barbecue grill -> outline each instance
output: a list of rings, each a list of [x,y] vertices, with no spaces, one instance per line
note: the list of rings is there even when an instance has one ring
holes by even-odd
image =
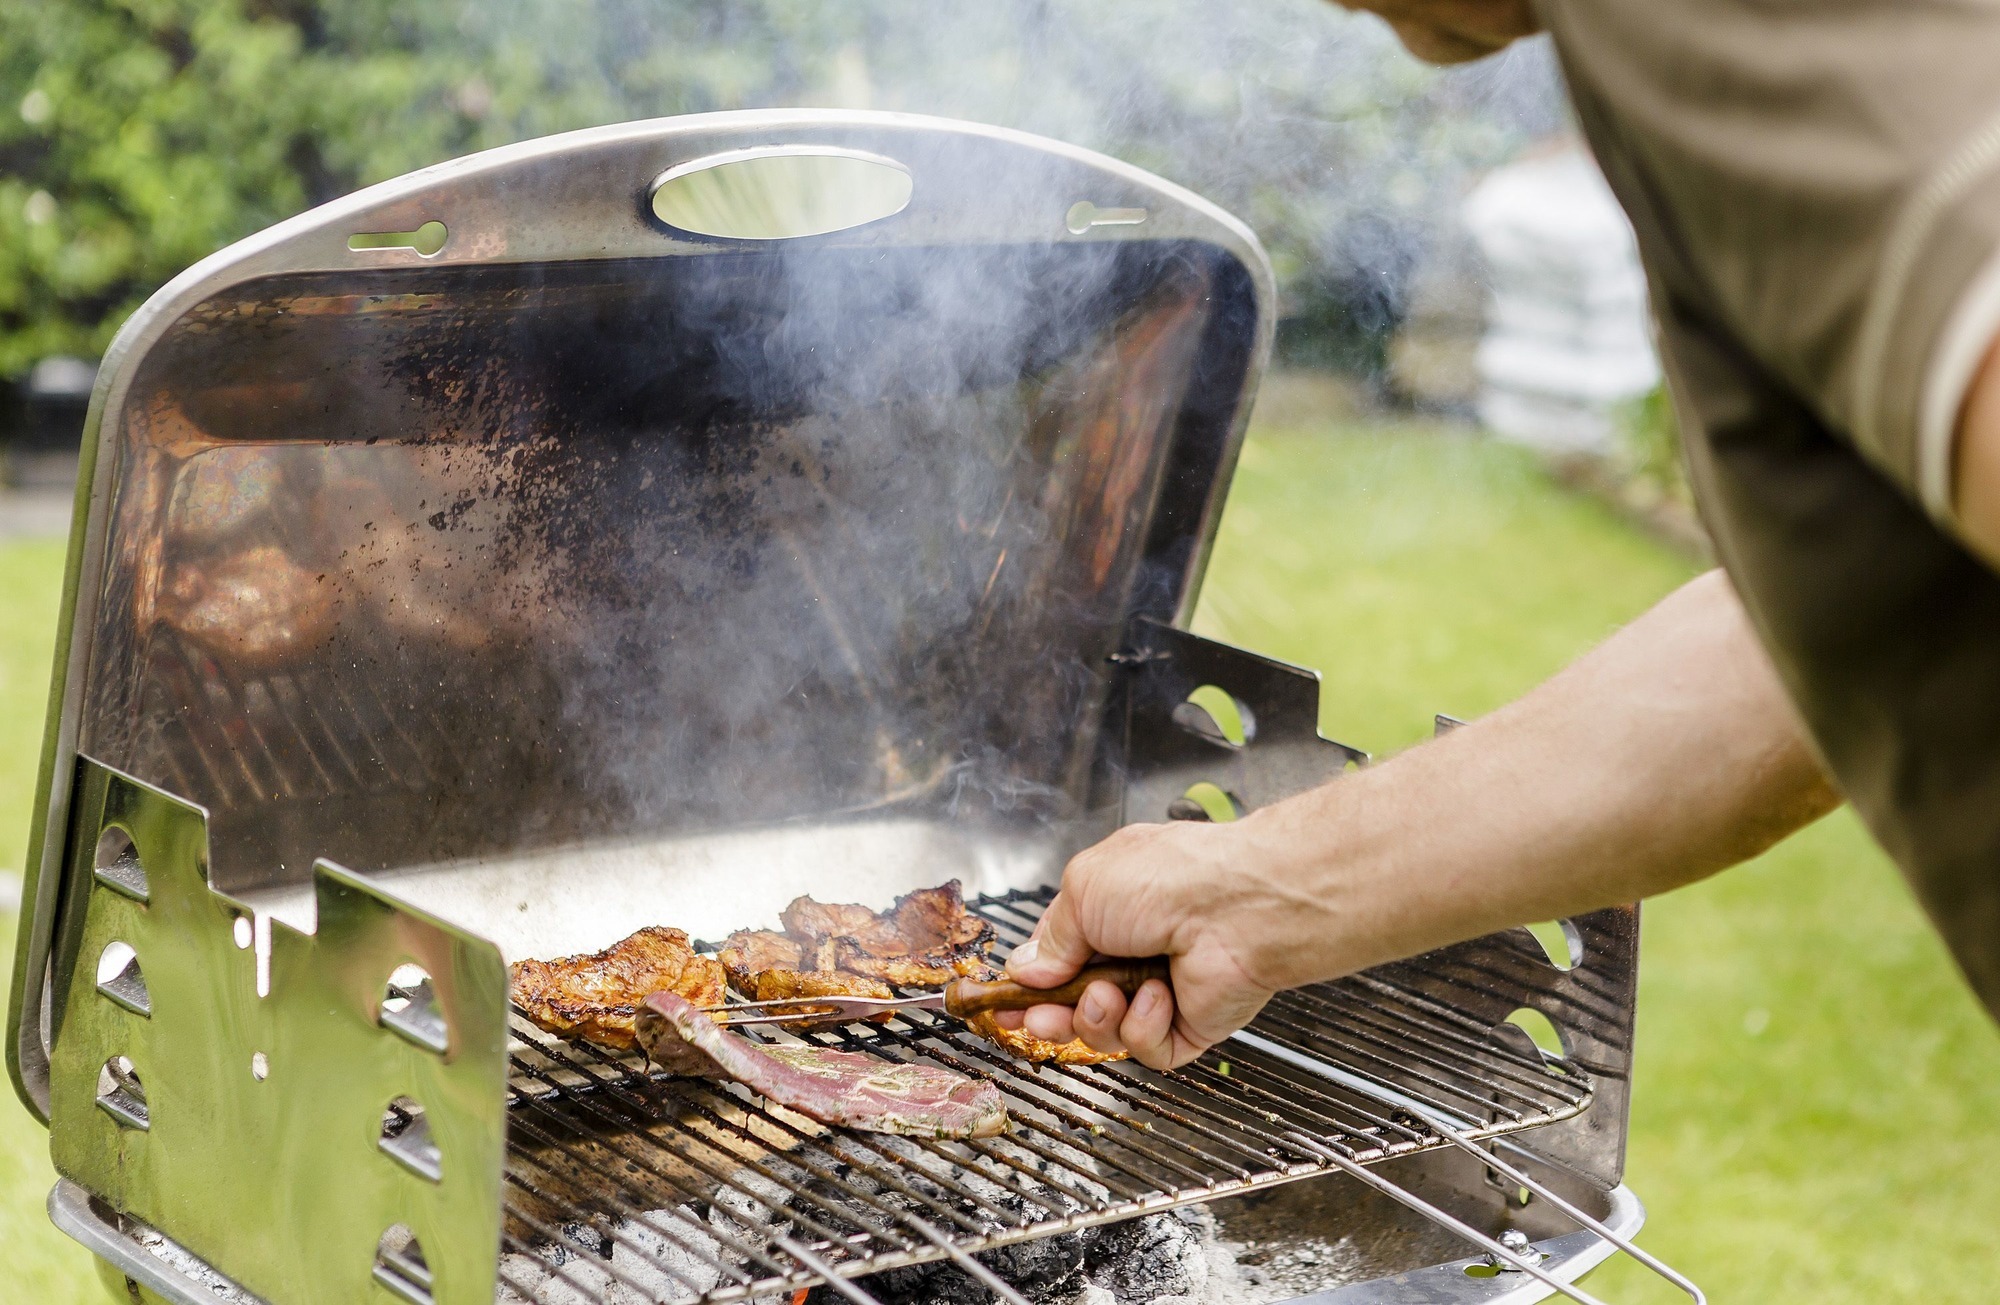
[[[1621,1183],[1637,948],[1635,907],[1499,934],[1276,999],[1252,1027],[1183,1070],[1025,1064],[930,1014],[793,1035],[991,1079],[1008,1099],[1012,1131],[982,1141],[911,1140],[826,1128],[732,1085],[669,1079],[631,1057],[558,1042],[508,1010],[505,960],[594,949],[654,922],[712,939],[764,921],[796,894],[873,903],[957,876],[1006,949],[1030,930],[1070,854],[1126,821],[1231,817],[1367,760],[1320,735],[1317,678],[1184,630],[1271,332],[1271,272],[1251,232],[1192,194],[1110,159],[1012,132],[900,115],[769,111],[619,125],[488,152],[362,191],[223,251],[161,290],[117,337],[93,398],[7,1046],[18,1090],[51,1127],[54,1222],[100,1256],[113,1289],[143,1300],[723,1302],[829,1292],[865,1302],[936,1261],[1019,1303],[1034,1255],[1114,1222],[1212,1202],[1226,1233],[1298,1207],[1289,1227],[1361,1247],[1327,1301],[1528,1300],[1575,1279],[1637,1230],[1640,1207]]]

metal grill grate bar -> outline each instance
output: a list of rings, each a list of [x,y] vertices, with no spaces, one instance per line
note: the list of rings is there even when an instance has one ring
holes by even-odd
[[[937,1141],[834,1130],[765,1102],[744,1087],[653,1075],[637,1058],[559,1042],[516,1018],[502,1284],[519,1298],[723,1303],[930,1261],[1358,1164],[1450,1144],[1424,1114],[1468,1122],[1467,1137],[1486,1138],[1577,1115],[1591,1102],[1588,1076],[1559,1057],[1538,1062],[1485,1037],[1476,1020],[1370,979],[1281,995],[1252,1028],[1269,1046],[1232,1041],[1180,1070],[1162,1074],[1127,1061],[1089,1067],[1023,1063],[943,1017],[911,1012],[891,1022],[812,1030],[809,1041],[893,1060],[921,1060],[993,1082],[1005,1096],[1015,1127],[1001,1138]],[[1047,897],[1016,893],[974,905],[997,929],[1003,950],[1027,935]],[[1287,1055],[1336,1071],[1310,1074]]]

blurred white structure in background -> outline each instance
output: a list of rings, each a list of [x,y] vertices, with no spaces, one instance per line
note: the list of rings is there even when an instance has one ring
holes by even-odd
[[[1647,308],[1646,291],[1631,227],[1592,159],[1579,148],[1573,146],[1492,170],[1466,197],[1463,220],[1485,259],[1488,289],[1486,324],[1475,358],[1481,386],[1476,406],[1483,424],[1501,436],[1552,451],[1603,451],[1609,448],[1617,405],[1652,388],[1660,379]]]

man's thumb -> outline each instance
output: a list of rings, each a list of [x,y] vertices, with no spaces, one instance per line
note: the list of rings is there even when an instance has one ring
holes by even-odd
[[[1048,907],[1030,938],[1014,950],[1006,963],[1009,976],[1025,986],[1037,988],[1056,987],[1072,977],[1093,957],[1094,949],[1085,936],[1073,904],[1074,895],[1060,891]]]

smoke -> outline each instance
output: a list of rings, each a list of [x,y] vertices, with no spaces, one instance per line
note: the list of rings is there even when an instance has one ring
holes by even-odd
[[[190,429],[133,427],[131,502],[161,514],[158,552],[115,567],[249,566],[277,539],[291,571],[340,598],[258,615],[315,620],[290,664],[230,664],[234,645],[209,649],[197,672],[253,684],[322,684],[310,730],[257,727],[363,760],[375,787],[350,794],[336,769],[304,756],[274,756],[279,782],[208,792],[203,775],[227,775],[232,758],[225,721],[211,756],[171,759],[106,755],[217,812],[217,867],[248,881],[319,856],[374,869],[552,843],[651,835],[873,809],[1073,831],[1097,819],[1090,809],[1111,673],[1105,667],[1128,613],[1171,616],[1254,336],[1242,271],[1202,246],[1065,242],[843,250],[816,241],[774,251],[504,270],[404,272],[367,281],[367,311],[335,312],[343,286],[295,285],[261,292],[320,306],[273,314],[223,304],[161,347],[156,403]],[[699,8],[544,2],[459,12],[459,30],[484,60],[521,52],[529,20],[565,19],[575,39],[533,50],[550,93],[507,124],[497,83],[480,104],[501,135],[673,110],[804,103],[926,112],[1013,125],[1147,165],[1247,217],[1296,295],[1405,273],[1469,171],[1557,121],[1547,61],[1533,51],[1439,74],[1411,62],[1375,22],[1311,2],[750,5]],[[1037,158],[952,142],[913,168],[991,205],[1059,215],[1076,196]],[[171,484],[198,477],[217,442],[253,450],[282,526],[202,523]],[[140,747],[209,748],[174,731],[222,692],[106,667],[105,683],[134,685]],[[377,744],[331,707],[350,698],[395,704],[408,787],[381,764]],[[119,571],[110,582],[144,592],[159,577]]]
[[[1536,40],[1469,67],[1438,71],[1407,56],[1381,21],[1320,0],[1003,0],[946,6],[923,0],[730,0],[467,0],[406,21],[437,25],[415,42],[451,73],[444,94],[469,120],[465,149],[610,121],[721,109],[813,106],[910,111],[1014,127],[1109,153],[1185,185],[1246,219],[1271,251],[1288,315],[1339,312],[1358,286],[1361,306],[1399,313],[1406,275],[1437,239],[1448,238],[1468,177],[1565,124],[1561,86],[1545,42]],[[404,159],[392,172],[434,159]]]

